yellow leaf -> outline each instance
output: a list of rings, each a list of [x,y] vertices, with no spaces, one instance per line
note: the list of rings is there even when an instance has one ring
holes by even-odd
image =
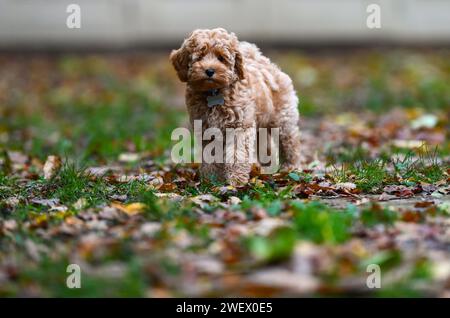
[[[129,215],[135,215],[142,212],[147,207],[145,204],[137,202],[133,203],[127,204],[116,203],[112,203],[112,206]]]

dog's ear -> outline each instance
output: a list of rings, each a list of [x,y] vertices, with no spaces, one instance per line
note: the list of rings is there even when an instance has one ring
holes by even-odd
[[[235,62],[234,69],[235,73],[237,76],[238,80],[241,80],[245,78],[245,74],[243,57],[242,54],[239,49],[239,41],[235,33],[231,32],[230,35],[231,39],[232,47],[235,53]],[[226,33],[228,32],[224,29],[219,29]]]
[[[241,80],[245,78],[244,64],[242,54],[241,54],[238,49],[235,56],[235,71],[237,75],[239,80]]]
[[[188,72],[189,54],[184,45],[179,49],[175,50],[173,50],[170,55],[170,60],[172,64],[176,71],[179,78],[181,82],[187,82],[188,78]]]

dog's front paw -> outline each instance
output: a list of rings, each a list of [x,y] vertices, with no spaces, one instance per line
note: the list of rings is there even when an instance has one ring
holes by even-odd
[[[250,176],[251,164],[236,164],[234,165],[225,165],[224,168],[224,174],[226,183],[227,183],[234,186],[243,185],[247,184]]]

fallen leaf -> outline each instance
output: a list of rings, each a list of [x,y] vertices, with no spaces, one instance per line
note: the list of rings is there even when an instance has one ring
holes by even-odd
[[[122,153],[121,155],[120,153],[118,160],[121,162],[130,163],[138,161],[140,159],[140,155],[137,153]]]
[[[167,192],[173,192],[177,187],[178,186],[174,183],[173,183],[167,182],[169,183],[163,183],[159,188],[160,191]]]
[[[438,191],[435,191],[431,193],[431,197],[432,196],[436,198],[442,198],[444,195]]]
[[[48,156],[43,168],[44,178],[46,180],[48,180],[54,177],[60,169],[62,165],[61,159],[57,156],[51,155],[52,156]]]
[[[296,173],[292,172],[288,174],[289,177],[295,181],[299,181],[300,180],[300,176]]]
[[[422,140],[393,140],[392,144],[396,147],[401,148],[412,149],[419,148],[423,146],[425,142]]]
[[[431,129],[429,128],[434,128],[438,122],[438,118],[436,115],[432,114],[424,114],[411,122],[411,127],[414,129],[426,128]]]
[[[205,256],[201,257],[195,257],[191,262],[193,267],[200,273],[216,275],[223,273],[224,269],[224,264],[218,260],[214,258],[208,256]]]
[[[341,190],[351,190],[356,189],[356,184],[349,182],[344,182],[342,183],[336,183],[335,185],[336,189]]]
[[[438,207],[447,214],[450,215],[450,202],[444,202],[440,204],[439,203]]]
[[[161,223],[155,222],[148,222],[143,224],[142,224],[140,228],[140,233],[146,236],[151,237],[157,232],[161,229],[162,226]]]
[[[50,207],[51,208],[58,206],[60,202],[60,200],[56,198],[48,199],[42,199],[34,198],[30,201],[33,203],[41,205]]]
[[[183,196],[180,195],[176,193],[157,193],[159,192],[155,193],[155,196],[159,198],[166,198],[173,201],[179,201],[183,200]]]
[[[20,200],[19,198],[14,196],[15,197],[10,197],[4,200],[4,203],[8,206],[13,208],[17,206],[18,204],[19,206]]]
[[[383,191],[389,194],[393,194],[397,196],[402,198],[409,197],[414,195],[414,192],[410,189],[405,186],[401,185],[391,185],[384,187]]]
[[[423,216],[420,212],[414,211],[407,211],[402,214],[401,219],[402,221],[407,222],[417,223],[423,220],[424,217]]]
[[[111,167],[106,166],[102,166],[100,167],[90,167],[85,170],[86,174],[97,177],[101,177],[105,175],[110,171],[111,171]]]
[[[257,222],[252,226],[253,228],[253,232],[258,235],[264,236],[268,236],[271,232],[278,228],[282,227],[286,225],[286,222],[278,218],[264,218]]]
[[[12,231],[16,230],[18,226],[16,221],[13,219],[9,220],[5,220],[3,223],[4,230],[5,229],[11,231]]]
[[[204,194],[200,195],[190,198],[190,200],[202,208],[203,208],[210,204],[210,203],[217,202],[219,199],[216,197],[210,194]]]
[[[241,203],[241,199],[235,196],[231,196],[230,198],[229,196],[228,203],[231,205],[237,205]]]
[[[121,195],[117,194],[114,194],[110,196],[111,199],[116,201],[120,201],[122,202],[127,200],[127,195],[125,194]]]
[[[414,207],[419,208],[426,208],[434,205],[434,202],[432,201],[423,201],[421,202],[417,202],[414,206]]]
[[[379,196],[378,200],[381,201],[388,201],[396,198],[396,196],[394,195],[386,194],[388,193],[384,192]]]
[[[116,208],[121,211],[131,216],[141,213],[145,210],[147,206],[143,203],[137,202],[136,203],[124,204],[118,202],[114,202],[113,204],[112,202],[112,207]]]
[[[86,207],[88,204],[87,200],[85,198],[81,198],[77,200],[73,205],[74,208],[78,210],[80,210]]]

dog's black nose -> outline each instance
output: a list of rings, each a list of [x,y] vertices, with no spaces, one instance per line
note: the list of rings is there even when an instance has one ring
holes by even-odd
[[[210,69],[206,69],[205,72],[206,73],[208,77],[212,77],[214,75],[215,71],[214,69],[208,68]]]

